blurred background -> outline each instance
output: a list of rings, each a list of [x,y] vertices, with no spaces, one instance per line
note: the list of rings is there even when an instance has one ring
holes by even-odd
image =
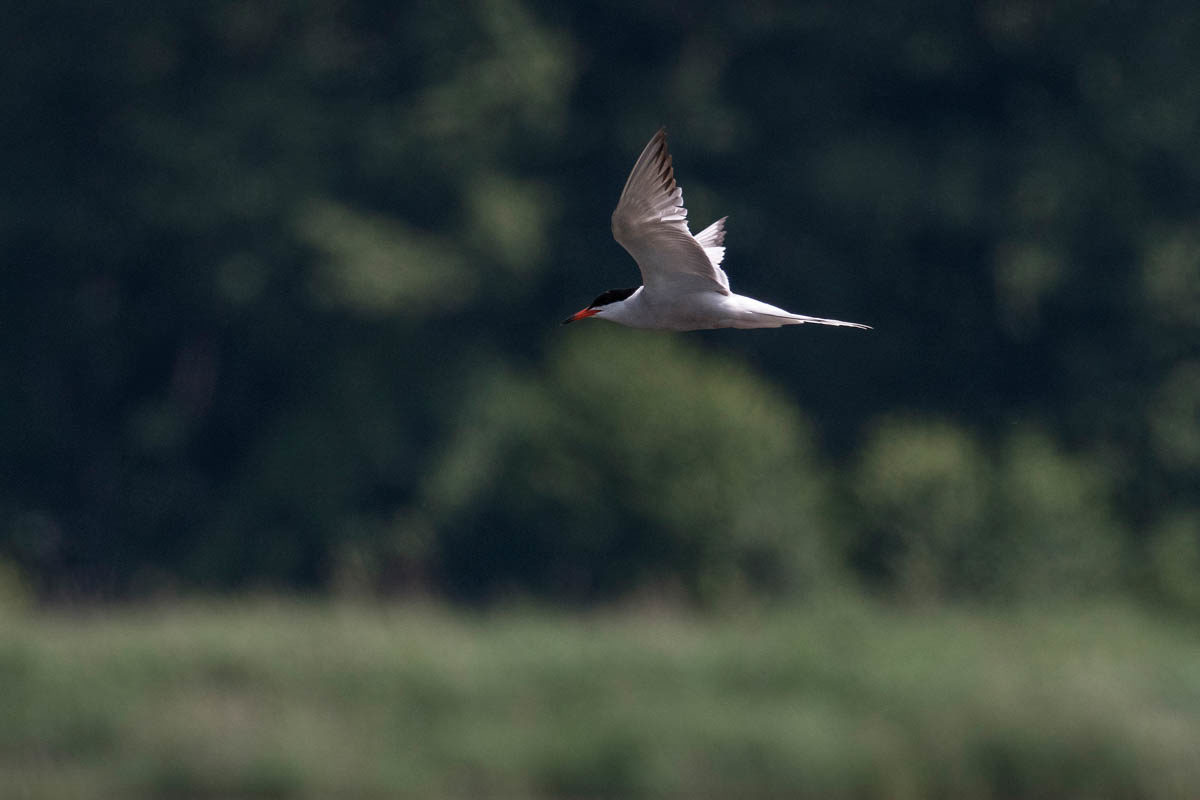
[[[1200,584],[1200,9],[1187,2],[777,2],[206,2],[177,4],[45,2],[12,9],[3,30],[0,231],[0,678],[0,778],[18,796],[653,795],[734,791],[828,797],[1182,797],[1200,789]],[[819,328],[667,335],[561,320],[604,289],[638,284],[635,264],[610,236],[608,217],[641,146],[665,123],[694,230],[729,214],[726,265],[736,290],[801,313],[865,322],[873,332]]]

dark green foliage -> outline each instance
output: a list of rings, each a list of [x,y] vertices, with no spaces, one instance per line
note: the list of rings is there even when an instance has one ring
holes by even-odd
[[[0,591],[88,597],[253,587],[447,593],[460,598],[531,594],[583,602],[642,590],[699,598],[786,593],[847,574],[913,596],[1018,597],[1134,589],[1194,610],[1200,493],[1200,92],[1200,12],[1192,3],[939,3],[575,4],[498,0],[461,7],[430,2],[108,4],[38,3],[13,12],[0,33],[3,193],[0,199]],[[606,220],[638,148],[664,122],[695,223],[730,214],[727,267],[736,289],[801,312],[871,322],[877,331],[794,330],[662,338],[554,325],[605,287],[629,285],[634,265],[609,237]]]
[[[572,338],[548,356],[546,374],[528,379],[498,371],[473,391],[446,453],[432,470],[422,505],[432,527],[442,534],[435,548],[449,590],[477,596],[508,589],[578,600],[612,596],[644,585],[704,601],[740,589],[786,592],[811,587],[829,565],[822,550],[829,523],[807,427],[785,399],[734,363],[706,356],[673,338],[595,328]]]

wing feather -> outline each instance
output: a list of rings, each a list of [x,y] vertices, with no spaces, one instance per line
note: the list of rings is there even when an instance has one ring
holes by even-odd
[[[725,223],[728,217],[722,217],[698,234],[695,235],[695,239],[706,248],[715,248],[723,246],[725,235]]]
[[[647,292],[712,291],[729,295],[728,278],[719,266],[723,257],[724,218],[702,232],[705,242],[692,235],[687,225],[687,211],[683,204],[682,193],[674,178],[672,160],[667,148],[665,128],[661,128],[645,147],[631,171],[612,217],[613,236],[638,263]]]
[[[728,277],[720,267],[724,257],[725,251],[723,244],[725,236],[725,223],[728,217],[722,217],[694,237],[704,249],[718,278],[725,288],[729,289]]]

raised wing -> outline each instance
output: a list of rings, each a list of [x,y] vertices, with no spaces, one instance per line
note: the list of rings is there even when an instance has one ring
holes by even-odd
[[[728,217],[723,217],[712,224],[694,237],[701,245],[715,268],[719,268],[724,256],[725,250],[723,244],[725,236],[725,223]]]
[[[723,294],[730,294],[728,279],[719,265],[723,257],[724,218],[694,238],[687,225],[681,190],[675,182],[671,157],[666,145],[666,130],[662,127],[644,149],[632,170],[612,216],[613,236],[638,263],[647,292],[714,291]]]

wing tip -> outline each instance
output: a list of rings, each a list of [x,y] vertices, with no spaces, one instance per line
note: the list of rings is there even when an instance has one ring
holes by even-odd
[[[645,189],[661,190],[669,194],[677,187],[673,171],[673,160],[667,146],[667,128],[663,124],[645,146],[627,179],[622,194],[623,198],[633,186],[641,186]]]
[[[725,226],[728,216],[724,216],[714,222],[698,234],[695,234],[695,238],[706,248],[713,247],[721,247],[724,245],[725,233]]]

